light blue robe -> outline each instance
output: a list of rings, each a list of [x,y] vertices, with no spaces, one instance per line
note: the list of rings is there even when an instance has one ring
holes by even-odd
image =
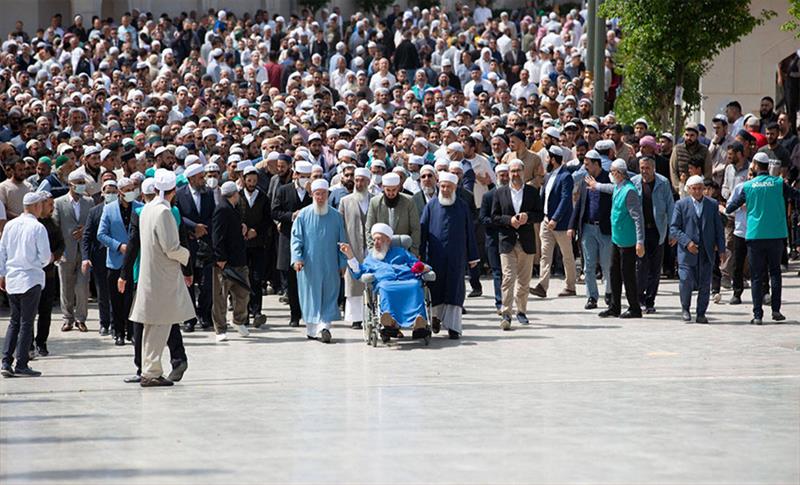
[[[354,278],[359,279],[363,273],[371,273],[376,276],[372,287],[377,289],[380,295],[380,314],[389,313],[401,328],[411,328],[418,315],[426,319],[424,296],[420,279],[411,272],[411,266],[419,260],[414,255],[401,247],[392,246],[383,260],[379,260],[370,255],[360,264],[360,272],[352,272]]]
[[[290,244],[292,265],[302,260],[304,268],[297,274],[299,299],[305,324],[328,324],[341,319],[337,300],[341,281],[339,270],[346,267],[346,259],[339,249],[337,244],[348,242],[342,217],[338,211],[329,208],[326,215],[316,215],[313,204],[302,209],[292,226]]]

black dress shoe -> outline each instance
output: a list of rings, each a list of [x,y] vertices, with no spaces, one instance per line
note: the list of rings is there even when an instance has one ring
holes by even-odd
[[[354,322],[351,324],[351,328],[354,329],[363,329],[362,322],[358,321],[360,322]]]
[[[43,343],[44,344],[38,345],[36,347],[37,351],[40,356],[45,357],[49,355],[49,352],[47,348],[47,345]]]
[[[753,318],[752,320],[751,318],[750,324],[755,325],[762,325],[763,323],[762,319],[760,318]]]
[[[168,376],[167,379],[173,382],[180,382],[185,372],[188,368],[188,361],[183,360],[176,366],[174,366],[172,370]]]
[[[622,313],[619,317],[620,318],[625,319],[642,318],[642,313],[640,312],[633,312],[630,310],[626,310],[626,311]]]
[[[545,298],[547,296],[546,291],[542,286],[537,284],[537,286],[533,288],[529,289],[529,293],[535,296],[537,296],[541,298]]]
[[[3,377],[7,378],[14,377],[14,372],[10,366],[3,366],[0,370],[0,374]]]
[[[587,301],[584,308],[587,310],[589,310],[597,308],[597,300],[594,298],[590,297]]]
[[[140,383],[141,381],[141,376],[138,374],[132,376],[124,378],[122,382],[129,383]]]
[[[610,309],[606,309],[598,314],[599,318],[619,317],[620,313],[617,311]]]
[[[191,333],[195,331],[195,324],[185,324],[183,330],[186,333]]]
[[[432,332],[437,335],[440,331],[441,327],[441,322],[439,318],[435,317],[433,317],[431,326],[432,328]]]
[[[482,290],[480,289],[474,289],[468,294],[468,298],[473,298],[482,296]]]
[[[154,378],[142,377],[140,383],[140,387],[168,387],[173,385],[173,382],[167,379],[162,376],[158,376],[160,377]]]
[[[656,313],[656,308],[652,306],[650,306],[645,308],[645,314],[652,314]]]
[[[611,304],[612,298],[610,294],[605,294],[604,297],[604,301],[606,305],[607,306],[609,306]]]
[[[691,313],[688,311],[683,311],[682,314],[682,320],[685,322],[691,322],[692,316],[691,318]]]
[[[267,318],[266,315],[261,314],[257,314],[255,315],[254,315],[252,320],[254,329],[255,328],[259,328],[266,323]]]
[[[448,330],[448,333],[449,339],[453,340],[457,340],[460,339],[460,334],[457,332],[453,330]]]
[[[786,320],[786,318],[782,313],[778,312],[774,312],[773,311],[772,316],[773,321],[782,321]]]
[[[733,295],[729,301],[729,304],[732,305],[738,305],[742,303],[741,297],[737,295]]]
[[[289,326],[292,327],[299,327],[299,321],[290,321]]]
[[[320,338],[322,342],[327,344],[331,342],[332,338],[330,331],[328,329],[324,329],[320,331],[321,335]]]
[[[695,321],[699,324],[707,324],[708,322],[708,318],[703,315],[697,315]]]
[[[18,367],[14,369],[14,375],[18,377],[38,377],[42,375],[42,373],[34,370],[29,367],[22,368]]]
[[[125,344],[125,338],[121,336],[117,336],[115,339],[115,345],[118,346],[124,346]]]
[[[109,333],[109,331],[107,327],[105,327],[101,326],[99,330],[99,335],[102,336],[107,336]]]

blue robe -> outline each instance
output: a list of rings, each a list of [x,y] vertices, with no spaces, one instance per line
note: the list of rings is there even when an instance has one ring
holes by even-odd
[[[469,206],[458,197],[451,206],[444,206],[435,197],[424,208],[420,219],[421,233],[420,255],[422,260],[431,266],[437,275],[437,280],[430,286],[432,306],[443,304],[463,307],[465,292],[465,271],[468,262],[478,260],[479,256]]]
[[[375,274],[373,289],[377,289],[380,295],[380,314],[389,313],[402,329],[412,327],[418,315],[426,319],[424,296],[420,279],[411,270],[411,266],[419,260],[414,255],[401,247],[392,246],[383,260],[379,260],[369,254],[360,265],[360,272],[351,272],[356,280],[363,274]]]
[[[338,271],[346,267],[346,259],[339,250],[338,243],[347,243],[347,238],[342,217],[338,211],[329,208],[327,214],[321,216],[314,213],[314,204],[301,209],[292,227],[290,244],[292,265],[299,261],[304,263],[303,269],[297,274],[299,299],[304,321],[308,324],[328,323],[342,319],[337,304],[341,279]]]

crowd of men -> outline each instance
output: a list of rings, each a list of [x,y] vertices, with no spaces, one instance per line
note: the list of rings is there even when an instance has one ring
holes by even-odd
[[[291,328],[305,324],[308,339],[331,343],[331,323],[343,319],[355,329],[365,321],[363,262],[386,259],[392,235],[407,235],[411,242],[408,252],[390,253],[411,267],[415,257],[438,276],[430,283],[432,332],[459,339],[466,298],[483,295],[481,276],[490,274],[501,329],[528,322],[529,298],[548,298],[552,276],[563,273],[566,283],[558,298],[575,297],[584,283],[587,311],[605,304],[601,317],[637,318],[655,312],[660,278],[679,278],[683,321],[705,323],[709,300],[720,304],[722,288],[733,288],[729,304],[740,304],[749,275],[755,325],[763,322],[762,303],[771,305],[773,320],[781,321],[781,270],[799,246],[796,184],[800,159],[794,116],[776,112],[772,98],[764,97],[757,114],[746,114],[735,100],[713,120],[713,133],[692,122],[679,134],[654,132],[645,118],[623,127],[612,114],[595,117],[585,63],[585,11],[541,13],[529,8],[495,13],[481,0],[473,7],[459,3],[454,11],[394,7],[387,17],[341,16],[338,8],[284,17],[263,11],[238,16],[225,10],[172,17],[134,11],[118,20],[75,17],[68,27],[57,14],[49,26],[29,34],[21,21],[2,44],[0,76],[0,218],[5,227],[0,242],[0,285],[12,310],[2,360],[2,376],[37,376],[28,360],[46,355],[53,306],[61,305],[61,331],[87,332],[88,300],[96,297],[100,332],[120,346],[133,343],[137,373],[125,381],[163,387],[181,379],[188,366],[181,332],[214,331],[217,342],[226,342],[228,327],[245,336],[265,323],[263,294],[279,294]],[[606,44],[606,98],[612,100],[621,83],[612,62],[621,33],[611,22]],[[169,347],[172,370],[165,378],[160,354]],[[414,313],[414,337],[430,336]],[[628,309],[621,309],[623,285]],[[692,318],[692,292],[698,293]]]

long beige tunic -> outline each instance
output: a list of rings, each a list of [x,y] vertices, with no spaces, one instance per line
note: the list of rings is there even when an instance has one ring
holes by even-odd
[[[342,198],[339,204],[339,210],[344,220],[345,230],[354,255],[360,264],[363,260],[367,252],[366,243],[365,225],[366,219],[366,213],[362,212],[359,203],[359,199],[357,194],[351,194]],[[357,297],[363,295],[364,285],[359,281],[354,279],[348,270],[344,275],[345,287],[345,297]]]
[[[183,322],[194,317],[195,312],[181,272],[181,264],[187,264],[190,254],[188,250],[180,245],[178,229],[167,202],[158,198],[144,206],[140,216],[140,232],[141,244],[139,281],[130,316],[131,321],[154,325],[170,325]]]

